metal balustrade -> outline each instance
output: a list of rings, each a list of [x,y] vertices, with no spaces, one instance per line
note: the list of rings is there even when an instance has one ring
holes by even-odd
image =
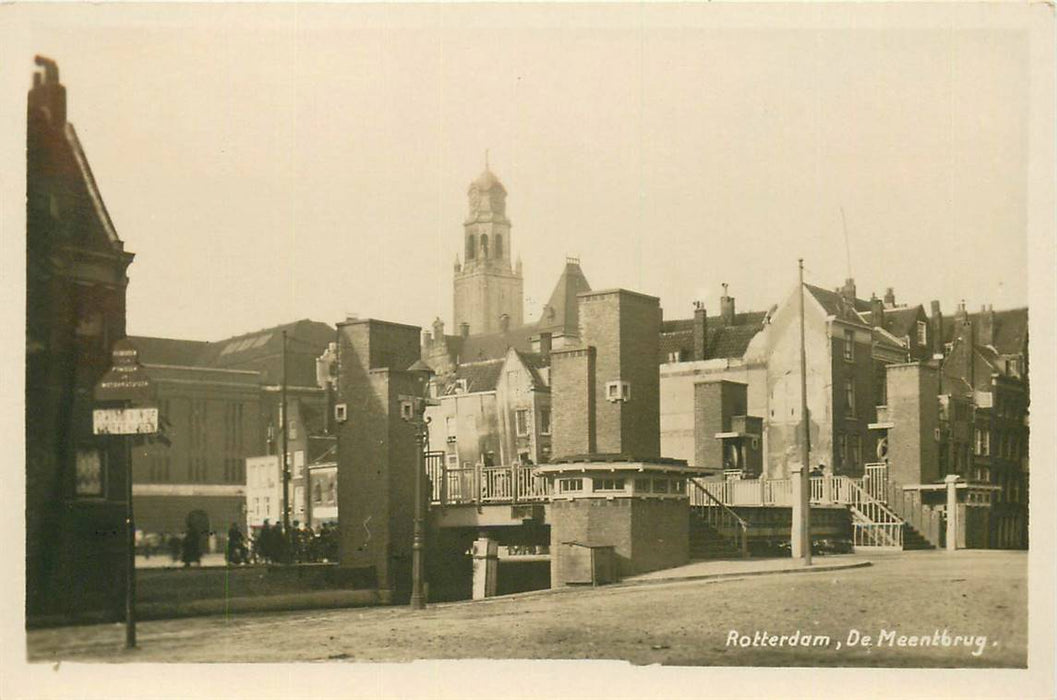
[[[547,480],[543,477],[535,475],[531,465],[487,467],[480,465],[468,467],[448,467],[443,460],[443,453],[434,453],[441,457],[435,458],[433,452],[427,455],[427,471],[431,484],[431,502],[436,505],[527,503],[540,502],[548,499],[550,495]]]
[[[691,506],[708,506],[695,508],[695,512],[702,516],[709,526],[739,549],[741,556],[747,558],[749,554],[748,545],[748,523],[735,512],[713,496],[703,484],[708,484],[692,478],[687,480],[687,488]]]
[[[848,507],[853,517],[853,543],[857,546],[868,546],[902,548],[904,521],[884,503],[887,499],[887,466],[870,464],[866,479],[855,479],[845,476],[817,476],[809,478],[810,502],[815,505],[840,505]],[[791,507],[793,499],[792,479],[756,479],[751,480],[717,481],[693,480],[688,492],[691,505],[717,510],[734,506],[756,506]],[[874,494],[884,494],[881,498]]]

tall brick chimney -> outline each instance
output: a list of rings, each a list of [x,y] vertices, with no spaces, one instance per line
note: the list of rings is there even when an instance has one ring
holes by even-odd
[[[843,286],[840,291],[841,296],[850,309],[855,309],[856,291],[856,286],[853,278],[847,278]]]
[[[545,358],[550,356],[551,352],[552,352],[553,338],[552,332],[548,331],[541,331],[539,339],[539,354]]]
[[[438,317],[436,317],[432,325],[433,330],[432,335],[434,344],[435,343],[443,344],[445,337],[444,330],[445,332],[445,323]]]
[[[979,315],[977,325],[977,342],[981,345],[993,345],[994,341],[994,314],[992,305],[981,306],[981,312]]]
[[[943,320],[939,300],[932,300],[930,321],[931,329],[931,336],[933,343],[933,355],[944,355]]]
[[[875,294],[872,294],[870,302],[871,306],[871,324],[873,327],[884,328],[884,311],[888,296],[886,294],[886,301],[882,302]]]
[[[693,359],[698,361],[707,359],[706,355],[707,335],[707,313],[704,304],[697,300],[694,304],[693,331]]]
[[[723,293],[720,299],[720,312],[721,322],[723,326],[730,326],[734,325],[735,309],[735,302],[734,298],[728,295],[728,284],[722,283]]]
[[[891,287],[887,287],[884,297],[884,308],[895,308],[895,300],[894,289]]]
[[[581,293],[578,297],[581,347],[559,349],[552,352],[551,377],[553,440],[552,452],[557,459],[592,453],[627,456],[638,461],[660,458],[659,369],[657,362],[661,313],[658,298],[621,289]]]
[[[59,81],[59,71],[56,63],[51,59],[38,55],[34,59],[36,64],[42,68],[33,75],[33,86],[29,93],[28,100],[28,107],[31,118],[35,114],[42,114],[46,117],[51,127],[60,128],[65,125],[67,113],[65,88]]]

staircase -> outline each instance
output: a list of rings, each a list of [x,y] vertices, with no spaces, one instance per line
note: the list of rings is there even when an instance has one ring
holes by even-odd
[[[690,525],[689,530],[691,559],[714,559],[739,557],[748,558],[748,523],[735,512],[711,494],[694,479],[688,479],[687,484],[690,500]]]
[[[699,514],[696,509],[692,508],[689,533],[689,555],[691,560],[738,558],[742,556],[739,546],[733,542],[730,537],[726,536],[708,523],[703,515]]]
[[[920,550],[935,549],[936,545],[931,542],[909,522],[904,521],[903,550]]]

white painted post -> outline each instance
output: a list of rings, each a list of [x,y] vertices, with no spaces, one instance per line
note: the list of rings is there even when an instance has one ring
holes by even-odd
[[[474,541],[472,550],[473,566],[473,600],[496,596],[497,587],[498,561],[498,541],[485,537],[481,537]]]
[[[946,551],[951,552],[957,550],[958,516],[958,510],[956,485],[960,478],[958,474],[949,474],[944,479],[947,489],[946,516]]]

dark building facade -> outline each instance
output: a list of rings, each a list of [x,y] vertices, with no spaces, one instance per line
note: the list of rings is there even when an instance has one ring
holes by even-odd
[[[326,324],[306,319],[212,342],[133,336],[130,340],[139,351],[140,361],[153,381],[169,444],[158,442],[137,446],[133,453],[133,492],[137,513],[137,528],[145,533],[180,534],[192,517],[200,529],[215,532],[221,539],[232,522],[244,523],[247,515],[245,459],[249,457],[278,454],[281,450],[279,406],[283,376],[283,333],[286,333],[285,372],[287,391],[287,449],[295,482],[289,491],[294,521],[306,510],[306,497],[299,477],[312,458],[309,440],[326,432],[327,396],[317,382],[316,360],[336,338],[334,329]]]
[[[338,509],[341,521],[339,559],[342,566],[362,570],[370,584],[377,587],[384,600],[402,599],[410,592],[415,471],[421,467],[413,426],[402,418],[403,404],[411,396],[422,397],[427,389],[409,369],[419,361],[421,328],[371,319],[338,323],[336,400],[337,468]]]
[[[127,269],[133,258],[116,233],[73,126],[67,120],[66,93],[55,62],[40,56],[28,102],[27,156],[26,339],[26,549],[27,619],[56,614],[68,618],[99,613],[120,617],[125,573],[124,510],[127,462],[116,440],[95,437],[92,432],[93,387],[110,366],[112,344],[125,336]]]

